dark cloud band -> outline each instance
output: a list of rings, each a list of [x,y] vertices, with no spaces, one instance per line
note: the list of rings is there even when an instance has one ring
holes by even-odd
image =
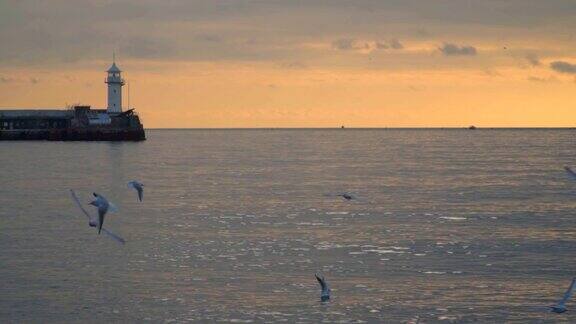
[[[446,43],[441,47],[439,47],[439,49],[444,55],[449,56],[474,56],[478,53],[477,52],[476,48],[472,46],[461,46],[454,44],[450,43]]]
[[[560,61],[555,61],[551,63],[550,62],[550,67],[554,70],[561,73],[572,74],[576,74],[576,64],[568,63],[570,62]]]

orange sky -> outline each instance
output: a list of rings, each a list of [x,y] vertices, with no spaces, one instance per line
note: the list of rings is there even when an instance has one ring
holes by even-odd
[[[106,100],[105,70],[110,66],[110,52],[117,51],[118,63],[130,85],[130,105],[136,108],[148,128],[212,127],[383,127],[458,127],[470,125],[503,127],[544,126],[574,126],[576,122],[576,48],[572,36],[576,8],[570,11],[559,5],[569,2],[554,1],[543,9],[541,2],[489,0],[493,6],[463,7],[452,1],[437,2],[454,5],[454,14],[462,17],[444,23],[445,17],[431,9],[431,17],[423,18],[414,7],[400,5],[381,8],[369,1],[357,3],[376,6],[384,18],[393,7],[403,20],[378,22],[369,12],[343,6],[341,11],[319,5],[303,8],[286,5],[266,8],[269,18],[260,18],[262,8],[246,5],[236,13],[211,11],[210,2],[196,1],[189,12],[203,8],[212,19],[183,17],[163,7],[166,13],[130,18],[132,12],[140,13],[136,2],[121,1],[134,6],[122,9],[123,14],[110,23],[123,31],[121,39],[109,36],[110,30],[93,30],[101,27],[79,26],[79,35],[62,36],[59,30],[68,32],[66,22],[53,23],[40,19],[58,14],[54,8],[32,9],[11,1],[0,5],[28,18],[38,26],[20,26],[21,20],[0,24],[0,41],[9,47],[0,51],[0,108],[59,108],[76,102],[104,108]],[[488,15],[495,10],[504,10],[515,23],[507,24]],[[359,21],[346,30],[331,20],[342,17]],[[55,30],[46,32],[41,40],[35,33],[45,24]],[[109,8],[103,5],[110,1],[89,1],[96,8]],[[22,31],[17,39],[12,33],[19,25]],[[124,86],[124,106],[128,104],[127,86]],[[87,49],[85,53],[73,43],[74,39]],[[153,8],[153,2],[144,1],[147,10]],[[485,17],[472,11],[486,9]],[[360,14],[369,15],[363,25]],[[328,25],[315,25],[315,18]],[[424,2],[406,1],[415,6]],[[94,43],[83,42],[83,35]],[[57,0],[63,6],[71,3]]]

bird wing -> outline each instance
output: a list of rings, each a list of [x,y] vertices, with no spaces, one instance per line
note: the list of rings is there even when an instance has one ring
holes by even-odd
[[[574,290],[576,286],[576,278],[574,278],[571,284],[565,293],[562,299],[559,303],[560,304],[565,304],[572,295]]]
[[[98,232],[100,233],[102,229],[104,221],[105,216],[107,211],[107,208],[103,207],[99,207],[98,210],[99,221],[98,226]]]
[[[324,277],[322,275],[322,277],[317,274],[315,274],[315,276],[321,286],[322,290],[326,290],[327,289],[327,285]]]
[[[106,201],[106,202],[108,206],[106,212],[118,212],[118,207],[114,204],[111,202],[107,200]]]
[[[75,190],[70,189],[70,192],[73,199],[76,204],[81,210],[84,214],[89,220],[92,220],[92,216],[84,209],[80,201],[74,191]]]
[[[116,241],[122,244],[125,244],[126,242],[126,240],[114,233],[110,231],[105,228],[102,228],[102,232],[109,236]],[[63,216],[70,216],[68,215],[60,215]]]
[[[573,171],[570,167],[566,166],[564,168],[570,177],[576,180],[576,172]]]
[[[102,228],[102,232],[106,234],[113,239],[118,242],[122,244],[125,244],[126,242],[123,238],[104,228]]]
[[[141,202],[143,198],[143,189],[144,188],[140,187],[138,188],[137,188],[139,200]]]

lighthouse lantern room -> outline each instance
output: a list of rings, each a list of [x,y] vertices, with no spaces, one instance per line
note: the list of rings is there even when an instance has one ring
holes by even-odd
[[[105,82],[108,86],[108,100],[107,113],[122,113],[122,87],[125,83],[121,76],[121,71],[116,65],[114,61],[112,65],[107,72],[108,74]]]

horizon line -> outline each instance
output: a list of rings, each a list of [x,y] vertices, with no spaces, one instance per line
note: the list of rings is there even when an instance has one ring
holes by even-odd
[[[443,130],[447,129],[454,130],[467,130],[506,129],[515,129],[519,130],[526,129],[576,129],[576,125],[574,126],[490,126],[486,127],[476,126],[474,129],[470,129],[470,126],[462,126],[458,127],[454,126],[449,126],[445,127],[441,126],[406,127],[156,127],[144,128],[147,130],[348,130],[383,130],[387,129],[394,130]]]

